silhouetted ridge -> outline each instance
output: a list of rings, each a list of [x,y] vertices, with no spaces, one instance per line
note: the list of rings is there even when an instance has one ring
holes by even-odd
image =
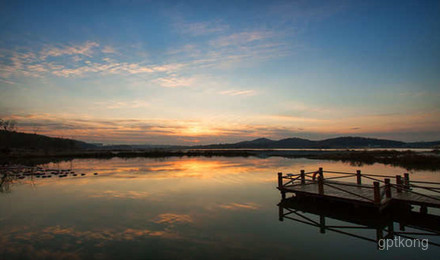
[[[364,148],[362,147],[373,148],[377,147],[380,148],[399,148],[407,146],[405,142],[389,140],[381,139],[368,138],[358,137],[341,137],[337,138],[327,139],[321,141],[317,141],[316,145],[322,148],[346,148],[357,147]]]
[[[16,148],[25,149],[48,150],[71,150],[80,149],[95,148],[96,146],[85,142],[69,139],[48,137],[43,135],[15,132],[0,130],[0,148],[3,149]]]
[[[217,144],[202,146],[196,146],[192,148],[215,149],[223,148],[226,149],[242,149],[246,148],[253,149],[275,148],[273,149],[281,148],[289,149],[312,148],[332,148],[336,149],[353,148],[432,148],[440,146],[440,141],[432,142],[423,142],[407,143],[399,141],[381,139],[358,137],[340,137],[315,141],[306,139],[296,138],[287,138],[276,141],[265,138],[259,138],[254,140],[228,144]]]

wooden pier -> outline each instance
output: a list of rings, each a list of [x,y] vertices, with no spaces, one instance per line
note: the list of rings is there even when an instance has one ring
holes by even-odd
[[[440,208],[440,183],[434,182],[420,181],[410,180],[408,172],[402,175],[396,175],[395,178],[386,175],[370,174],[364,174],[359,170],[354,173],[331,171],[325,171],[320,167],[318,171],[306,172],[302,170],[297,174],[288,174],[278,173],[278,187],[284,200],[286,198],[286,194],[291,193],[296,197],[306,197],[324,200],[344,202],[361,206],[373,207],[382,210],[392,205],[415,205],[420,206],[420,213],[427,213],[428,207]]]

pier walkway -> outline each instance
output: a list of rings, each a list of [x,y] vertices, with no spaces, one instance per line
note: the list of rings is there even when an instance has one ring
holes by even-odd
[[[420,206],[420,212],[426,214],[428,207],[440,208],[440,183],[434,182],[410,180],[408,174],[392,176],[373,174],[364,174],[359,170],[355,173],[331,171],[324,171],[321,167],[318,171],[306,172],[303,170],[298,174],[288,174],[278,173],[278,187],[284,200],[286,198],[286,194],[291,193],[296,197],[305,197],[346,202],[357,205],[375,207],[382,210],[391,205],[415,205]]]

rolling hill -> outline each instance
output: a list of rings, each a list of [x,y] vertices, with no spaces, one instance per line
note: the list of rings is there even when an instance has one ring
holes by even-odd
[[[95,145],[80,141],[69,139],[59,138],[55,138],[42,135],[8,131],[0,130],[0,149],[23,149],[46,150],[73,150],[95,148]]]
[[[306,139],[296,138],[289,138],[278,140],[273,140],[265,138],[260,138],[250,141],[245,141],[236,143],[224,144],[216,144],[201,146],[195,146],[191,148],[212,149],[240,149],[244,148],[253,149],[278,148],[289,148],[293,149],[298,148],[319,148],[326,149],[363,148],[435,148],[440,146],[440,141],[432,142],[419,142],[409,143],[391,140],[370,138],[358,137],[339,137],[328,139],[315,141]]]

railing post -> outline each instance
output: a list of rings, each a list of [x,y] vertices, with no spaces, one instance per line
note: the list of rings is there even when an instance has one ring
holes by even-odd
[[[357,175],[357,184],[360,185],[361,185],[361,170],[357,170],[356,177]]]
[[[324,180],[321,174],[320,176],[319,174],[318,179],[318,183],[319,195],[323,195],[324,193],[324,183],[323,185]]]
[[[389,178],[385,178],[385,192],[386,198],[389,198],[387,199],[391,198],[392,194],[391,196],[391,185],[390,180]]]
[[[379,182],[376,181],[373,183],[374,187],[374,202],[377,204],[379,204],[381,200],[380,191],[380,186]]]
[[[323,169],[321,166],[319,169],[319,174],[324,180]]]
[[[408,173],[404,173],[404,188],[406,192],[410,187],[409,173],[408,175]]]
[[[402,176],[398,175],[396,175],[396,180],[397,192],[400,193],[402,192]]]
[[[278,172],[278,188],[281,189],[283,185],[282,174],[282,172]]]
[[[302,169],[300,173],[301,177],[301,184],[305,184],[305,171],[303,170]]]

